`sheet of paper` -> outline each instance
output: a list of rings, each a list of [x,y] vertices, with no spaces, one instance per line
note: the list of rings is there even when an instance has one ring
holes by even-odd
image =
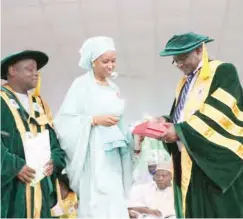
[[[49,132],[50,131],[46,130],[45,131],[32,138],[29,138],[25,140],[24,145],[25,156],[27,165],[32,168],[36,171],[35,177],[31,184],[31,186],[33,186],[38,182],[45,177],[44,172],[44,167],[46,163],[50,160],[51,156],[50,141]]]

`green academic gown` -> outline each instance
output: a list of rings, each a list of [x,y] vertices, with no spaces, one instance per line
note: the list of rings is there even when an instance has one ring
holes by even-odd
[[[26,163],[22,140],[13,115],[9,107],[3,98],[2,95],[8,96],[10,100],[16,97],[9,92],[1,91],[1,218],[23,218],[27,217],[26,204],[26,184],[22,183],[16,176]],[[54,164],[54,173],[49,177],[45,177],[41,182],[41,188],[42,194],[41,201],[42,205],[41,210],[40,217],[45,218],[51,218],[51,208],[56,204],[57,200],[55,183],[57,177],[65,166],[64,152],[60,147],[54,130],[48,123],[44,127],[49,130],[51,147],[51,158]],[[32,187],[31,189],[31,215],[33,218],[34,206],[34,192]],[[36,111],[34,117],[29,122],[37,125],[37,130],[41,130],[35,118],[41,115]],[[26,112],[22,111],[25,113],[24,119],[21,114],[21,119],[25,120],[25,125],[29,116]],[[23,109],[22,105],[19,109]],[[33,96],[33,103],[35,100]],[[17,103],[16,99],[15,103]]]
[[[177,143],[166,144],[168,151],[172,154],[174,167],[174,180],[175,202],[177,217],[196,218],[243,218],[243,92],[236,69],[232,64],[226,63],[217,65],[209,78],[205,79],[200,78],[200,73],[188,97],[187,103],[184,108],[186,116],[186,121],[175,125],[176,132],[183,146],[180,152]],[[171,111],[170,119],[172,117],[183,83],[179,87],[177,97]],[[199,103],[202,96],[201,104]]]

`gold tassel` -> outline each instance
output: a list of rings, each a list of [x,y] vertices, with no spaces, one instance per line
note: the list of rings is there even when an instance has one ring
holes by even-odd
[[[34,91],[33,96],[38,97],[36,96],[40,96],[41,81],[41,76],[39,71],[38,74],[38,80],[37,85]]]
[[[203,43],[203,51],[202,58],[203,64],[200,74],[200,78],[201,76],[203,80],[205,80],[209,77],[211,73],[211,69],[209,64],[207,51],[206,48],[205,43]]]

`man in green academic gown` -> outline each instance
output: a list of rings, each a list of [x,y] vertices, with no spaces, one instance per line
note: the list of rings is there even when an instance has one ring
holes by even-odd
[[[39,95],[40,81],[40,77],[37,71],[45,65],[48,61],[48,56],[40,51],[32,51],[28,50],[8,56],[1,61],[1,79],[7,80],[7,83],[1,87],[1,184],[1,218],[51,218],[51,209],[57,202],[57,190],[56,185],[58,185],[57,178],[65,166],[64,152],[60,147],[54,130],[52,124],[51,114],[47,105]],[[36,136],[40,136],[44,132],[49,134],[48,138],[50,142],[51,158],[43,167],[44,178],[32,186],[29,182],[33,182],[36,173],[35,169],[28,166],[25,155],[24,142],[28,139]],[[34,94],[31,90],[35,88]]]
[[[162,56],[173,56],[173,64],[183,72],[184,76],[178,84],[176,91],[176,97],[169,117],[164,117],[167,121],[166,125],[168,129],[161,137],[166,143],[166,147],[173,157],[175,202],[177,217],[196,218],[243,218],[243,90],[237,72],[236,67],[230,63],[226,63],[216,60],[209,60],[208,58],[205,44],[211,41],[208,37],[192,33],[188,33],[180,35],[175,35],[168,41],[165,48],[160,54]]]

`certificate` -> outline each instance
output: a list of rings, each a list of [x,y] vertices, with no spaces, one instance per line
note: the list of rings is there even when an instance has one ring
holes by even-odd
[[[24,143],[24,148],[26,163],[29,167],[33,168],[36,172],[35,177],[31,183],[32,184],[29,185],[34,186],[45,177],[44,173],[45,169],[44,168],[47,162],[50,160],[51,156],[50,141],[49,132],[50,131],[46,130],[44,132],[40,133],[37,134],[37,136],[25,138]]]

